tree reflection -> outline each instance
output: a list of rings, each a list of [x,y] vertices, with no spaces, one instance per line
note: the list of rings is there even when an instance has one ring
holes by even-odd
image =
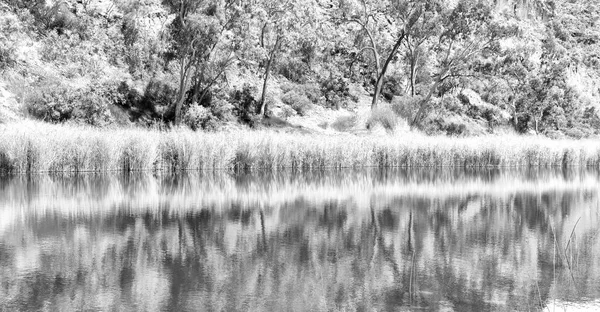
[[[540,309],[551,299],[576,300],[600,297],[600,242],[597,225],[600,212],[597,177],[583,185],[582,173],[566,175],[561,171],[549,177],[567,182],[551,189],[538,186],[549,176],[539,172],[515,175],[515,181],[529,181],[537,187],[509,191],[449,192],[442,196],[437,193],[443,183],[487,183],[504,189],[506,175],[494,171],[483,174],[451,172],[439,177],[426,173],[380,172],[347,175],[336,173],[297,178],[273,176],[259,178],[227,176],[210,178],[214,189],[234,187],[239,193],[227,198],[192,197],[208,189],[200,177],[90,177],[31,181],[14,178],[1,182],[1,211],[14,220],[0,228],[0,310],[241,310],[395,310],[411,308],[448,309],[463,311]],[[63,207],[44,206],[42,199],[51,189]],[[367,182],[389,191],[355,192]],[[67,206],[78,203],[98,205],[98,212]],[[407,185],[419,191],[412,195],[397,186]],[[279,190],[294,190],[293,196],[279,196]],[[431,193],[422,192],[419,185],[429,185]],[[341,192],[329,195],[333,184]],[[400,179],[406,184],[385,184]],[[105,198],[119,195],[119,200]]]

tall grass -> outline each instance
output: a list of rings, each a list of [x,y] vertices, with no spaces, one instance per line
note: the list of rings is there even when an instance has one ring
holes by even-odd
[[[63,172],[69,173],[117,171],[159,171],[173,172],[186,170],[275,171],[305,171],[328,168],[403,167],[530,167],[538,168],[555,167],[600,167],[600,141],[586,140],[576,141],[547,139],[542,137],[496,136],[465,138],[429,137],[416,134],[406,134],[402,136],[377,136],[293,134],[264,131],[237,131],[217,133],[195,132],[183,129],[167,131],[132,129],[107,129],[28,122],[0,126],[0,172],[16,173]]]

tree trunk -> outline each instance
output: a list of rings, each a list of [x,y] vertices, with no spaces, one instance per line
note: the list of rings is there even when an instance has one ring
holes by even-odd
[[[413,56],[410,61],[410,84],[411,96],[414,97],[415,95],[415,90],[416,62],[416,56]]]
[[[510,121],[512,125],[514,130],[517,130],[518,126],[518,121],[516,105],[514,100],[512,101],[511,102],[512,113],[511,116],[511,121]]]
[[[434,84],[429,90],[427,95],[424,99],[420,101],[419,106],[419,108],[412,122],[411,123],[411,129],[416,127],[420,125],[421,119],[425,116],[423,116],[431,98],[433,94],[437,89],[444,79],[444,75],[446,74],[448,70],[447,69],[440,73],[440,74],[438,78]]]
[[[180,79],[180,83],[178,95],[177,99],[175,103],[175,113],[174,124],[179,125],[181,121],[181,113],[183,104],[185,100],[185,96],[188,82],[189,68],[185,63],[185,59],[181,59]]]
[[[403,32],[398,39],[395,44],[387,58],[382,68],[380,74],[379,72],[375,88],[375,91],[372,99],[372,103],[371,110],[377,108],[378,101],[381,91],[385,78],[386,73],[389,66],[400,46],[405,37],[405,33]]]
[[[270,57],[267,63],[267,66],[265,70],[265,75],[263,84],[261,97],[260,104],[260,110],[259,112],[260,116],[265,116],[266,112],[266,94],[268,86],[268,81],[270,76],[270,72],[272,63],[272,58]]]
[[[267,107],[266,106],[266,95],[268,86],[268,82],[270,75],[272,65],[276,56],[276,54],[280,46],[282,38],[278,37],[272,51],[271,52],[268,59],[267,64],[265,71],[265,75],[263,85],[260,103],[260,110],[259,112],[260,116],[266,116]]]

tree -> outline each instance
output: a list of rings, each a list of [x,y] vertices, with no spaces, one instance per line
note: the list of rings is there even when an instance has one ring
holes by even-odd
[[[570,58],[567,57],[567,50],[561,45],[556,40],[551,34],[544,41],[542,48],[542,53],[539,67],[530,72],[527,77],[526,84],[522,87],[520,96],[517,99],[516,109],[519,116],[518,125],[519,130],[523,130],[531,127],[537,133],[549,126],[557,130],[566,127],[568,119],[572,120],[576,115],[576,95],[574,91],[567,83],[567,69],[569,65]]]
[[[436,64],[437,72],[433,74],[431,83],[427,92],[419,103],[417,112],[411,123],[411,127],[419,127],[426,114],[431,99],[443,83],[450,79],[457,79],[464,75],[467,71],[472,58],[499,51],[499,39],[508,34],[512,29],[502,27],[495,22],[492,15],[492,7],[480,1],[470,0],[462,0],[455,6],[449,6],[440,12],[442,16],[438,30],[435,37],[430,39],[435,41],[432,49],[436,54]]]
[[[424,65],[428,50],[432,47],[430,40],[435,35],[439,25],[441,16],[442,4],[437,1],[423,1],[419,3],[417,14],[412,17],[414,20],[404,41],[405,51],[405,58],[408,66],[408,89],[411,97],[416,96],[416,80],[420,67]],[[404,5],[409,5],[416,6],[416,4],[411,4],[407,3]]]
[[[316,17],[320,15],[315,12],[316,4],[313,0],[294,0],[280,1],[262,0],[255,4],[250,8],[248,19],[253,26],[254,36],[247,48],[251,49],[254,45],[254,54],[257,54],[261,64],[264,68],[263,80],[258,113],[262,116],[267,115],[267,100],[268,86],[272,71],[276,63],[285,51],[292,51],[296,49],[296,45],[300,44],[303,38],[309,36],[314,31],[316,23]]]
[[[179,72],[179,86],[176,100],[172,105],[175,125],[181,122],[183,104],[188,96],[191,80],[194,79],[191,98],[200,101],[206,94],[208,90],[221,76],[227,67],[231,65],[233,59],[232,54],[235,48],[235,40],[232,32],[239,16],[240,7],[238,1],[198,0],[164,0],[165,4],[176,17],[170,25],[170,31],[172,39],[172,52],[178,62]]]
[[[368,52],[372,55],[372,63],[374,68],[375,80],[371,108],[376,108],[390,64],[397,58],[397,54],[402,45],[415,33],[420,26],[420,32],[425,32],[430,26],[430,22],[425,19],[431,19],[433,15],[426,12],[436,12],[439,0],[412,0],[390,1],[368,0],[338,0],[332,11],[332,19],[341,25],[358,26],[358,30],[351,28],[347,31],[359,34],[355,40],[358,47],[355,54],[359,57]]]

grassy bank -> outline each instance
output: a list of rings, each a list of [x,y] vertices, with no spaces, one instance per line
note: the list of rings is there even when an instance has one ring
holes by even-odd
[[[399,167],[573,167],[577,166],[600,167],[600,142],[591,140],[575,141],[558,141],[540,137],[494,136],[465,138],[429,137],[413,134],[398,136],[358,136],[350,135],[330,136],[278,133],[267,131],[243,131],[216,133],[194,132],[182,129],[165,132],[154,130],[130,129],[103,129],[29,122],[0,125],[0,171],[7,173],[135,171],[228,170],[246,171],[259,170],[273,171],[282,170],[303,171],[326,168]]]

